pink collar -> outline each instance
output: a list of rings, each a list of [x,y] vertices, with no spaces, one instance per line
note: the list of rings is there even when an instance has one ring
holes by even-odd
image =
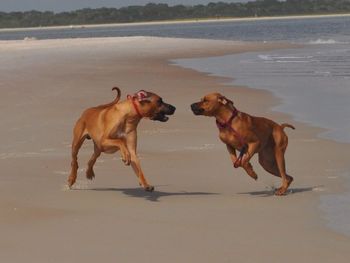
[[[244,139],[232,126],[232,122],[234,118],[238,115],[239,111],[235,108],[234,109],[231,116],[228,121],[224,122],[226,123],[221,123],[220,121],[216,119],[216,123],[219,130],[226,129],[230,130],[239,142],[240,149],[240,153],[238,158],[237,159],[234,163],[234,167],[237,168],[242,165],[242,160],[244,155],[247,151],[248,150],[248,146]]]
[[[234,118],[238,115],[239,112],[235,107],[233,111],[232,110],[232,114],[231,116],[227,121],[223,123],[221,122],[217,119],[216,120],[216,124],[217,126],[220,130],[223,129],[227,128],[232,129],[231,126],[231,124]]]

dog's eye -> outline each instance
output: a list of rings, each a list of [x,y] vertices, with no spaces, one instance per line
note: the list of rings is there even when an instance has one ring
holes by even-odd
[[[162,98],[161,100],[160,98],[157,102],[159,106],[163,104]]]

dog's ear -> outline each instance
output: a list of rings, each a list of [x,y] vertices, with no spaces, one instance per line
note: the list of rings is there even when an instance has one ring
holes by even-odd
[[[233,101],[232,101],[224,96],[219,96],[218,101],[220,103],[223,105],[226,105],[224,106],[228,105],[232,107],[233,107],[233,103],[234,105]]]
[[[219,96],[218,98],[218,102],[224,105],[226,105],[228,101],[227,100],[224,96]]]
[[[135,94],[135,96],[140,103],[149,102],[150,102],[150,96],[147,91],[141,90]]]
[[[231,104],[233,105],[233,101],[232,101],[228,99],[224,96],[219,96],[218,101],[219,102],[224,105]]]

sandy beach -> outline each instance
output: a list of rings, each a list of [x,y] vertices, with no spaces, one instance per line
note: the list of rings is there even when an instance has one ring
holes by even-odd
[[[329,229],[326,221],[319,209],[319,195],[339,193],[345,188],[341,173],[349,169],[348,158],[349,146],[316,137],[321,130],[295,121],[288,115],[270,110],[281,102],[270,93],[245,87],[227,86],[227,79],[215,77],[173,65],[168,61],[175,58],[206,57],[243,52],[295,47],[285,43],[249,43],[224,41],[143,37],[22,41],[0,41],[0,103],[1,135],[0,160],[1,171],[0,196],[0,262],[30,262],[212,262],[348,262],[350,255],[350,238]],[[79,154],[80,167],[77,184],[73,190],[67,190],[66,181],[70,167],[70,147],[73,125],[85,108],[113,101],[115,95],[110,88],[118,85],[122,91],[122,98],[141,89],[153,91],[178,108],[175,114],[166,124],[143,119],[139,127],[139,152],[145,176],[156,188],[155,192],[148,193],[139,188],[136,177],[131,168],[123,165],[119,154],[101,156],[95,167],[96,179],[89,182],[85,177],[85,167],[93,148],[91,141],[85,143]],[[262,170],[254,157],[253,165],[260,177],[256,183],[240,169],[233,169],[224,145],[218,139],[214,119],[196,117],[190,112],[189,105],[203,95],[216,90],[232,99],[239,110],[255,115],[268,117],[280,123],[291,122],[297,129],[287,131],[290,143],[286,156],[288,171],[295,179],[289,194],[283,197],[275,197],[271,188],[279,186],[280,181]]]

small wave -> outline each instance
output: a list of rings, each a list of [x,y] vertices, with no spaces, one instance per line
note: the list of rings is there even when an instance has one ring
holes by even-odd
[[[280,63],[309,63],[313,61],[301,60],[277,60],[273,62]]]
[[[316,40],[312,40],[307,43],[310,44],[346,44],[345,42],[335,41],[337,40],[331,39],[318,39]]]
[[[312,56],[277,56],[273,58],[277,59],[309,59],[314,57]]]
[[[38,39],[35,37],[26,37],[22,40],[27,41],[34,41]]]
[[[258,56],[260,59],[269,61],[273,60],[272,56],[270,55],[258,55]]]
[[[292,56],[294,55],[288,56],[269,55],[258,55],[259,58],[267,63],[275,62],[276,63],[308,63],[313,61],[311,60],[314,57],[312,56]]]
[[[328,76],[331,76],[331,72],[327,71],[314,71],[314,74],[320,76],[326,76],[324,77]]]

